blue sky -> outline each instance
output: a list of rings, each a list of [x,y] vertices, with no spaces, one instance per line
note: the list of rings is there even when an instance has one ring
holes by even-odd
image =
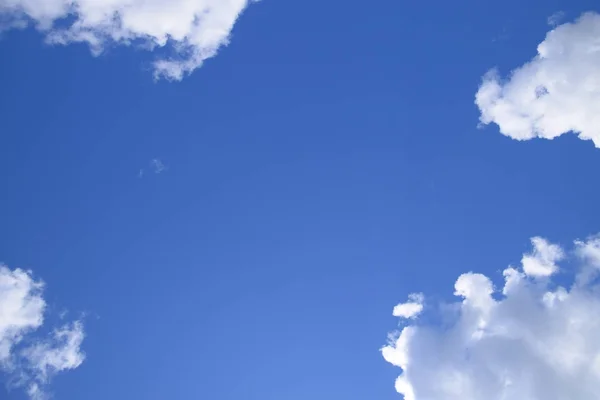
[[[111,44],[95,57],[86,44],[51,45],[43,41],[47,34],[34,28],[5,30],[0,40],[0,222],[0,260],[10,268],[32,269],[32,276],[45,282],[46,320],[38,335],[42,338],[63,319],[83,321],[85,362],[70,372],[58,374],[47,390],[57,399],[283,399],[400,399],[393,385],[399,371],[383,361],[380,349],[397,323],[391,309],[413,292],[426,292],[433,301],[451,300],[457,276],[472,270],[502,280],[501,271],[531,249],[529,238],[540,235],[563,245],[599,231],[597,176],[600,154],[592,141],[581,141],[573,133],[550,140],[517,141],[499,133],[502,117],[492,116],[488,127],[478,128],[480,110],[474,102],[485,72],[496,66],[503,76],[532,59],[549,29],[547,18],[561,10],[566,22],[598,7],[593,1],[465,2],[286,2],[266,0],[248,6],[234,25],[230,43],[185,76],[154,80],[152,64],[163,50],[145,51],[137,45]],[[25,389],[0,390],[0,398],[25,399]]]

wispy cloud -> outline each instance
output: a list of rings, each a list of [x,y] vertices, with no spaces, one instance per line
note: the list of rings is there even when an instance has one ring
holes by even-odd
[[[163,162],[159,159],[154,159],[151,161],[151,165],[154,173],[159,174],[167,169],[167,168]]]
[[[42,400],[47,398],[46,387],[57,373],[79,367],[86,357],[80,348],[85,335],[82,322],[75,321],[54,329],[51,335],[43,338],[36,334],[43,326],[46,303],[43,298],[44,283],[33,279],[30,272],[18,269],[12,270],[0,264],[0,371],[4,371],[8,379],[10,387],[24,387],[32,400]]]
[[[565,13],[562,11],[557,11],[550,16],[548,17],[547,22],[550,26],[554,27],[561,23],[565,17]]]
[[[140,178],[144,177],[147,171],[151,173],[157,174],[161,174],[169,169],[167,165],[165,165],[163,161],[161,159],[155,158],[150,161],[148,168],[141,168],[138,173],[138,178]]]
[[[71,0],[10,0],[0,2],[0,20],[6,20],[8,27],[22,27],[32,22],[38,30],[44,33],[49,43],[63,45],[80,42],[87,43],[95,55],[101,54],[109,44],[130,45],[143,42],[143,47],[151,50],[169,45],[172,55],[156,59],[153,65],[155,77],[178,81],[202,65],[205,60],[214,56],[221,47],[228,44],[233,27],[237,19],[251,0]]]
[[[503,271],[504,281],[502,286],[496,290],[491,279],[484,275],[470,272],[460,276],[454,286],[454,294],[461,300],[441,308],[442,325],[402,319],[402,330],[391,335],[389,344],[382,348],[383,357],[390,363],[401,368],[402,372],[396,383],[396,389],[407,400],[445,400],[449,399],[480,400],[534,399],[555,400],[569,399],[596,400],[600,391],[600,284],[600,235],[583,241],[577,240],[569,252],[543,238],[532,238],[533,250],[523,256],[521,268],[509,267]],[[567,258],[579,264],[573,283],[562,286],[555,279],[560,269],[556,263]]]
[[[600,74],[600,15],[596,13],[583,14],[577,21],[558,26],[549,32],[543,42],[538,45],[537,56],[511,73],[508,78],[503,79],[495,69],[487,73],[476,95],[475,101],[481,112],[481,124],[498,124],[501,133],[514,139],[525,140],[536,138],[552,139],[568,132],[575,132],[581,139],[592,140],[596,147],[600,147]]]

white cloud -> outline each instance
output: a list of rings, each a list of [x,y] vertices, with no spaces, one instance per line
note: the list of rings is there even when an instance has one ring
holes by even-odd
[[[467,273],[460,276],[455,285],[455,294],[460,300],[440,310],[445,324],[420,323],[415,320],[390,337],[389,344],[381,350],[386,361],[401,368],[402,372],[396,383],[396,389],[407,400],[507,400],[511,399],[534,400],[562,400],[567,399],[596,400],[600,391],[600,286],[594,278],[600,277],[600,237],[593,237],[583,241],[576,241],[574,250],[570,254],[580,265],[573,283],[564,287],[551,280],[558,269],[555,263],[565,258],[563,249],[540,238],[532,238],[533,252],[523,256],[524,263],[519,269],[510,267],[505,270],[503,287],[497,290],[489,278],[481,274]],[[528,270],[524,265],[531,262],[540,264]]]
[[[79,320],[54,330],[49,338],[40,338],[36,333],[43,326],[46,304],[42,296],[43,283],[32,278],[31,273],[18,269],[12,270],[0,264],[0,370],[6,373],[13,386],[25,387],[31,399],[38,400],[46,398],[44,387],[57,372],[76,368],[85,360],[81,347],[84,336],[83,325]]]
[[[87,43],[94,54],[99,54],[111,43],[130,45],[135,42],[143,43],[146,48],[153,49],[170,45],[174,53],[172,57],[158,59],[154,63],[154,72],[156,79],[162,77],[173,80],[180,80],[186,75],[202,65],[205,60],[215,55],[220,47],[228,44],[232,29],[237,19],[251,0],[0,0],[0,17],[5,16],[11,27],[22,27],[26,21],[32,21],[38,30],[46,34],[47,42],[55,44],[69,44],[79,42]]]
[[[557,245],[552,244],[540,237],[534,237],[531,240],[534,250],[531,254],[525,254],[522,259],[522,265],[525,273],[530,276],[549,276],[558,271],[557,262],[563,259],[564,254],[561,248]]]
[[[84,337],[83,326],[81,322],[77,321],[71,324],[55,329],[50,339],[36,343],[23,351],[22,354],[36,370],[38,379],[43,382],[46,382],[50,376],[57,372],[76,368],[80,366],[84,360],[85,356],[80,349]]]
[[[547,24],[553,27],[557,26],[565,17],[565,13],[562,11],[557,11],[547,18]]]
[[[481,112],[480,121],[484,124],[494,123],[498,125],[501,133],[514,139],[525,140],[536,138],[552,139],[568,132],[575,132],[581,139],[592,140],[596,147],[600,147],[600,60],[600,15],[596,13],[585,13],[577,21],[558,26],[549,32],[543,42],[538,45],[537,55],[530,61],[513,71],[507,79],[502,79],[495,70],[487,73],[476,95],[476,103]]]
[[[43,286],[42,282],[35,282],[27,272],[17,269],[13,272],[4,266],[0,265],[0,364],[5,364],[9,362],[12,349],[15,344],[19,343],[25,334],[40,327],[43,322],[43,314],[45,307],[45,303],[41,296]]]
[[[394,307],[393,314],[394,316],[403,318],[407,319],[414,318],[420,314],[423,309],[423,304],[424,298],[423,294],[419,293],[414,293],[409,295],[409,301],[404,303],[399,304]]]

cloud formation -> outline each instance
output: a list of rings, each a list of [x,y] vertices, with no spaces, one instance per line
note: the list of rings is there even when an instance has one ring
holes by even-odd
[[[238,17],[252,0],[0,0],[0,21],[6,20],[8,27],[23,27],[32,22],[37,29],[45,34],[48,42],[54,44],[87,43],[95,55],[100,54],[110,44],[130,45],[138,43],[151,50],[168,46],[172,51],[172,56],[158,59],[153,64],[155,78],[163,77],[170,80],[179,80],[202,65],[205,60],[214,56],[220,47],[228,44],[232,29]]]
[[[533,246],[533,253],[523,255],[522,261],[523,270],[526,275],[534,277],[550,276],[559,270],[556,262],[563,260],[564,254],[560,246],[550,243],[542,237],[535,237],[530,240]]]
[[[584,140],[592,140],[596,147],[600,147],[600,74],[600,13],[585,13],[577,21],[558,26],[549,32],[537,48],[537,56],[512,72],[505,80],[494,70],[487,73],[476,95],[476,103],[481,113],[480,120],[482,124],[494,123],[498,125],[501,133],[517,140],[527,140],[535,138],[551,139],[572,131]]]
[[[10,387],[24,387],[32,400],[41,400],[46,398],[45,386],[50,382],[53,376],[59,372],[76,368],[81,365],[85,357],[80,348],[85,335],[81,321],[76,321],[55,329],[50,336],[42,338],[35,333],[43,326],[46,303],[42,297],[44,284],[33,279],[31,273],[18,269],[12,270],[0,264],[0,370],[7,374]]]
[[[440,308],[441,320],[439,324],[412,322],[390,336],[389,344],[382,348],[382,354],[386,361],[401,368],[402,372],[396,383],[396,389],[407,400],[505,400],[512,399],[535,400],[560,400],[564,399],[595,400],[600,392],[600,287],[600,235],[576,242],[568,257],[579,265],[572,284],[562,285],[555,283],[560,269],[555,263],[568,258],[560,247],[541,238],[532,238],[533,252],[523,255],[521,268],[508,267],[503,271],[504,281],[502,287],[496,289],[488,276],[471,272],[461,275],[455,283],[455,294],[461,300]]]
[[[557,26],[565,17],[565,12],[561,11],[557,11],[551,15],[547,18],[547,24],[553,27]]]
[[[423,294],[419,293],[414,293],[409,295],[409,301],[399,304],[394,307],[393,314],[394,316],[402,318],[409,319],[417,317],[422,311],[424,306],[423,305],[424,298]]]

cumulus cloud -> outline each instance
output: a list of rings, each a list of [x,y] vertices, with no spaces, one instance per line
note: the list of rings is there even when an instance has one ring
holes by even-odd
[[[576,242],[568,258],[560,247],[541,238],[532,238],[533,252],[524,255],[520,268],[509,267],[504,270],[502,287],[496,288],[491,279],[484,275],[470,272],[461,275],[455,283],[454,294],[459,298],[457,302],[440,307],[440,324],[403,320],[404,324],[399,331],[391,335],[388,345],[382,348],[382,354],[386,361],[403,369],[396,383],[396,390],[407,400],[505,400],[512,399],[535,400],[561,400],[565,399],[596,400],[600,391],[600,288],[598,281],[600,274],[600,235]],[[572,283],[566,284],[566,274],[557,275],[559,268],[554,264],[567,258],[579,265]]]
[[[558,245],[552,244],[543,238],[539,237],[535,237],[530,240],[533,246],[533,252],[529,254],[525,254],[522,259],[523,271],[529,276],[549,276],[558,271],[558,267],[556,263],[564,258],[563,250]]]
[[[149,49],[163,48],[168,45],[172,52],[171,56],[158,59],[153,64],[155,78],[163,77],[172,80],[180,80],[186,75],[202,65],[205,60],[215,55],[221,46],[227,45],[235,22],[251,0],[0,0],[0,20],[5,20],[5,25],[12,27],[22,27],[32,22],[37,29],[45,34],[49,43],[63,45],[80,42],[88,44],[94,54],[101,54],[109,44],[129,45],[138,43]]]
[[[21,340],[24,334],[40,327],[43,322],[43,314],[45,307],[45,303],[41,296],[43,285],[41,282],[35,282],[28,273],[18,269],[13,272],[4,266],[0,266],[0,364],[4,364],[9,361],[13,346]]]
[[[417,317],[423,309],[423,304],[424,298],[423,294],[419,293],[414,293],[409,295],[409,301],[399,304],[394,307],[393,314],[394,316],[408,319]]]
[[[571,131],[584,140],[592,140],[596,147],[600,147],[600,60],[600,13],[586,13],[574,22],[561,25],[551,30],[537,47],[537,55],[531,60],[513,71],[507,78],[502,78],[496,70],[486,73],[476,95],[476,103],[481,113],[480,120],[482,124],[496,123],[501,133],[514,139],[525,140],[536,138],[552,139]]]
[[[36,333],[43,327],[46,304],[43,298],[43,283],[32,278],[31,273],[19,269],[11,270],[5,266],[0,265],[0,371],[5,372],[12,387],[24,387],[32,400],[46,399],[46,393],[44,388],[56,373],[66,370],[77,368],[83,361],[85,357],[81,349],[84,333],[82,321],[76,321],[54,329],[51,335],[45,338]]]

